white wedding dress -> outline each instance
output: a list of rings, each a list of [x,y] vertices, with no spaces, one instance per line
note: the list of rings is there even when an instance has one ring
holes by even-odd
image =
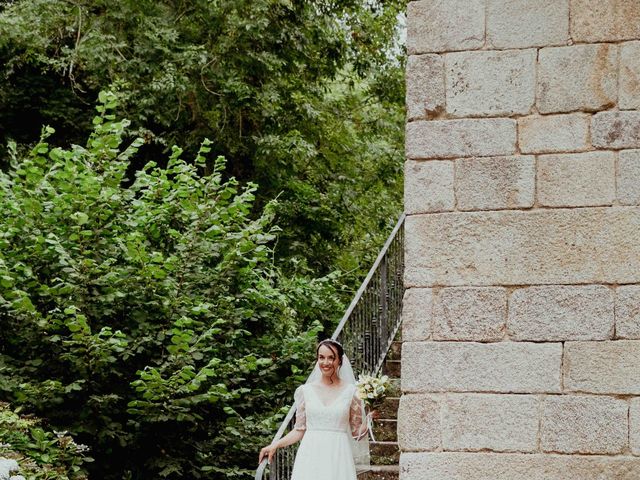
[[[295,430],[306,430],[297,452],[292,473],[291,480],[356,480],[356,467],[354,459],[354,451],[357,447],[354,441],[367,435],[367,426],[363,402],[358,398],[356,385],[348,383],[338,388],[332,388],[316,383],[308,383],[299,387],[295,393],[297,408]]]

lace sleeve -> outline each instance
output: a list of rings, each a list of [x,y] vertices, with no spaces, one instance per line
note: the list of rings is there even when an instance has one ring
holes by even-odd
[[[351,401],[350,410],[350,425],[352,437],[357,440],[359,440],[364,437],[367,433],[368,424],[363,400],[359,397],[357,388],[355,390]]]
[[[301,386],[296,389],[294,396],[296,405],[296,419],[295,423],[294,430],[306,430],[306,416],[304,396],[302,386]]]

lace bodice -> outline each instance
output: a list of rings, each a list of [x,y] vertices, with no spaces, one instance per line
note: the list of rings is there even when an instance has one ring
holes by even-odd
[[[367,426],[363,402],[358,396],[357,387],[350,383],[336,390],[319,384],[306,384],[299,387],[295,393],[296,407],[296,415],[295,430],[338,430],[348,432],[356,439],[360,438],[367,433]]]

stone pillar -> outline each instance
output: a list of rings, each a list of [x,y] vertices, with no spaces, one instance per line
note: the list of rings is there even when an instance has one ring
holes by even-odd
[[[405,178],[406,260],[402,364],[402,395],[399,408],[398,433],[401,451],[401,480],[640,480],[640,0],[425,0],[408,3],[407,117]]]

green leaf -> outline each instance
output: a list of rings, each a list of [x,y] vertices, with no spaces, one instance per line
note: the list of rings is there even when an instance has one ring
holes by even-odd
[[[73,214],[73,216],[76,221],[78,225],[83,225],[87,223],[89,219],[88,215],[86,213],[80,212],[76,212],[78,213]]]

